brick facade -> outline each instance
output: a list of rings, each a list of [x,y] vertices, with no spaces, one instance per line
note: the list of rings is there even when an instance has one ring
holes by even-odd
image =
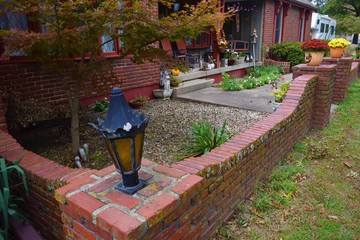
[[[274,26],[274,17],[275,5],[274,1],[270,0],[265,0],[264,3],[263,25],[262,33],[263,35],[263,44],[267,46],[271,46],[275,43],[273,42]]]
[[[310,38],[311,18],[311,12],[313,11],[284,1],[282,4],[287,9],[287,15],[285,14],[283,21],[282,42],[288,42],[299,41],[300,27],[300,15],[302,11],[304,11],[305,17],[305,21],[304,30],[305,36],[304,40],[308,39]],[[274,45],[275,41],[275,27],[276,21],[275,17],[276,1],[270,0],[265,0],[264,3],[263,29],[263,44],[267,46]]]
[[[5,92],[10,87],[16,92],[20,93],[24,99],[34,99],[43,102],[66,102],[66,95],[61,78],[53,72],[45,69],[35,62],[25,62],[21,63],[13,62],[0,63],[0,84]],[[119,60],[115,59],[109,59],[109,72],[113,75],[104,84],[99,81],[90,81],[83,84],[82,91],[83,102],[85,100],[106,95],[113,86],[120,86],[123,90],[128,99],[132,98],[135,94],[130,90],[137,89],[138,94],[146,95],[150,97],[153,89],[159,88],[160,74],[160,69],[159,65],[150,63],[140,65],[134,64],[128,59]],[[85,95],[87,99],[84,99]]]

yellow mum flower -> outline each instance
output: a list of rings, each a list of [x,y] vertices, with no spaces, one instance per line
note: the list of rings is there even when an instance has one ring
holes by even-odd
[[[343,38],[334,38],[336,39],[332,39],[328,44],[330,48],[343,48],[348,46],[349,44],[350,46],[350,42]]]

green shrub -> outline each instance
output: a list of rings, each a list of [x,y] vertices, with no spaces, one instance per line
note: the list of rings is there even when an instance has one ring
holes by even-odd
[[[201,121],[193,124],[192,129],[192,138],[189,145],[183,146],[181,151],[182,153],[182,158],[193,157],[199,156],[209,152],[210,150],[215,148],[226,142],[231,137],[229,133],[226,129],[226,120],[222,125],[221,129],[216,128],[210,125],[209,121],[205,121]]]
[[[229,74],[224,72],[223,74],[222,72],[222,78],[223,80],[220,84],[220,85],[224,91],[239,91],[244,89],[241,83],[241,81],[236,78],[230,78],[230,76]]]
[[[92,106],[91,107],[92,110],[96,112],[102,112],[106,109],[108,108],[109,103],[106,97],[101,101],[99,102],[100,101],[96,101],[96,103]]]
[[[270,47],[270,55],[272,59],[279,61],[283,61],[290,62],[291,66],[297,65],[305,62],[304,56],[304,52],[300,47],[302,43],[300,42],[283,42],[285,43],[274,44],[276,45]]]

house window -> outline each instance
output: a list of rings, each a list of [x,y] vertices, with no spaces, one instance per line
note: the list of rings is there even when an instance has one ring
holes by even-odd
[[[303,14],[300,20],[300,24],[299,28],[300,26],[299,36],[299,40],[301,43],[304,39],[305,23],[305,14]]]
[[[3,30],[20,30],[25,31],[29,30],[28,21],[27,16],[18,13],[8,12],[5,14],[0,16],[0,29]],[[25,56],[25,54],[21,51],[17,51],[10,54],[13,56]],[[4,47],[0,45],[1,52],[4,51]]]
[[[335,29],[335,27],[334,26],[330,26],[330,35],[334,35]]]
[[[0,16],[0,29],[5,30],[18,30],[27,31],[42,32],[42,33],[46,32],[46,26],[37,24],[30,22],[27,16],[19,13],[8,12]],[[115,40],[111,40],[111,37],[108,35],[104,35],[100,37],[99,41],[101,45],[101,50],[104,55],[105,56],[109,55],[114,56],[114,53],[117,53],[118,47],[118,42]],[[26,56],[23,52],[17,51],[10,54],[14,57]],[[4,49],[4,45],[3,47],[0,40],[0,54]]]
[[[105,53],[111,52],[115,52],[115,47],[114,40],[110,37],[112,36],[107,35],[103,35],[102,37],[101,35],[102,52]]]
[[[204,32],[199,35],[194,39],[190,39],[189,37],[185,37],[185,41],[187,49],[188,48],[208,48],[211,46],[212,42],[212,38],[210,33],[208,33]]]
[[[282,30],[283,22],[283,6],[281,6],[278,13],[277,13],[276,17],[276,21],[275,38],[275,43],[280,43],[281,41]]]
[[[325,33],[328,33],[329,31],[329,24],[326,24],[325,27]]]
[[[28,22],[27,17],[18,13],[8,12],[5,14],[0,16],[0,29],[4,30],[8,30],[13,29],[21,30],[25,31],[29,29],[28,26]]]

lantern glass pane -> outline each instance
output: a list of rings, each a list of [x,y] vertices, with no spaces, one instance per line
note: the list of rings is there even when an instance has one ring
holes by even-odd
[[[106,145],[110,154],[111,157],[116,167],[117,168],[119,169],[120,168],[119,164],[116,159],[116,157],[112,148],[111,142],[110,140],[106,140]]]
[[[142,153],[143,137],[144,134],[143,133],[139,133],[135,138],[135,152],[136,156],[135,154],[136,159],[135,157],[136,163],[135,168],[137,169],[140,165]]]
[[[119,159],[121,163],[123,171],[125,172],[129,172],[132,171],[132,159],[131,148],[132,150],[131,143],[131,138],[126,138],[124,139],[117,139],[113,140],[118,153]],[[113,151],[110,141],[107,141],[107,145],[111,155],[114,161],[116,160],[116,157]]]

